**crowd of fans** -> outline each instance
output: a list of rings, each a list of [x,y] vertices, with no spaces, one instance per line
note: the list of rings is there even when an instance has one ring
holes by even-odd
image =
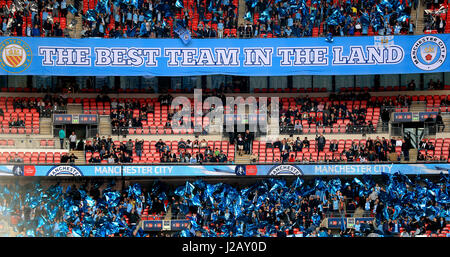
[[[124,102],[118,102],[114,99],[111,103],[111,112],[110,117],[112,126],[112,130],[113,134],[127,134],[129,128],[143,128],[143,122],[147,121],[148,114],[155,114],[155,105],[148,103],[144,103],[141,105],[138,101],[134,101],[134,99],[128,99]],[[163,106],[170,106],[173,97],[170,95],[161,94],[158,98],[159,103]],[[166,123],[164,124],[164,128],[171,128],[171,120],[175,111],[169,110]]]
[[[140,216],[147,212],[164,215],[170,210],[173,218],[190,220],[190,227],[180,232],[172,232],[173,236],[232,237],[286,236],[298,231],[306,237],[324,237],[333,236],[352,237],[373,235],[382,236],[415,236],[433,233],[443,233],[449,220],[448,207],[448,175],[443,175],[439,178],[431,179],[418,176],[407,176],[398,173],[379,176],[370,176],[343,178],[316,178],[305,181],[298,177],[289,184],[285,179],[265,179],[246,186],[232,186],[226,183],[210,184],[200,180],[177,187],[157,182],[150,185],[132,184],[121,188],[111,181],[108,185],[91,184],[64,186],[56,184],[45,187],[36,182],[24,185],[15,184],[1,185],[0,208],[2,219],[10,219],[12,228],[18,236],[97,237],[122,236],[150,236],[138,227]],[[352,228],[347,228],[343,223],[340,229],[326,229],[322,222],[328,217],[351,217],[357,212],[374,219],[370,222],[362,224],[358,223]]]
[[[101,163],[102,160],[106,160],[109,164],[120,163],[132,163],[133,149],[139,157],[142,153],[142,149],[143,141],[136,139],[134,143],[130,138],[126,143],[120,142],[119,144],[115,144],[110,135],[107,139],[104,135],[101,139],[98,133],[93,139],[93,141],[87,141],[84,147],[84,152],[94,153],[98,153],[98,155],[94,154],[92,156],[88,161],[90,163]]]
[[[339,141],[334,139],[330,141],[329,148],[325,148],[326,144],[326,138],[321,134],[316,136],[314,149],[319,153],[324,152],[332,154],[328,155],[319,155],[317,161],[322,162],[373,162],[400,161],[402,157],[406,160],[409,160],[409,150],[413,148],[409,137],[401,138],[394,137],[389,140],[384,137],[380,138],[377,136],[375,139],[369,138],[363,143],[356,144],[354,141],[350,147],[340,148]],[[299,136],[295,140],[292,136],[287,138],[279,139],[271,143],[267,143],[265,147],[279,149],[280,153],[280,159],[275,159],[275,163],[308,163],[314,161],[312,156],[308,158],[304,156],[302,158],[296,157],[295,153],[300,152],[304,149],[308,149],[312,148],[310,140],[306,137],[302,140]],[[434,147],[431,142],[427,142],[426,147]],[[418,154],[420,158],[420,151]]]
[[[380,108],[383,112],[381,115],[384,122],[389,122],[390,110],[396,107],[409,107],[412,102],[410,97],[406,96],[399,96],[395,99],[389,98],[385,98],[381,101],[378,99],[372,100],[369,93],[356,94],[352,93],[341,93],[337,94],[330,94],[328,102],[313,100],[307,96],[295,98],[296,106],[291,106],[285,109],[280,105],[280,132],[286,134],[301,134],[303,131],[302,121],[306,120],[309,125],[314,124],[318,127],[333,127],[333,124],[337,124],[338,120],[349,120],[346,124],[346,133],[374,133],[375,129],[371,120],[366,120],[367,108]],[[366,109],[364,106],[355,106],[348,108],[345,101],[367,101]]]
[[[148,192],[142,191],[138,195],[115,189],[116,183],[112,182],[100,191],[101,184],[85,185],[70,185],[64,188],[59,183],[45,188],[38,183],[28,184],[24,186],[12,185],[2,186],[0,209],[3,217],[11,218],[11,223],[17,236],[38,237],[77,237],[84,236],[107,237],[116,235],[131,236],[143,235],[143,231],[135,229],[140,217],[146,207],[150,211],[163,215],[165,211],[162,201],[155,198],[162,190]],[[44,191],[47,195],[43,196]]]
[[[274,37],[302,37],[331,34],[338,36],[377,34],[384,35],[413,34],[415,30],[415,22],[410,18],[411,10],[417,8],[418,0],[409,3],[396,0],[370,1],[357,0],[332,3],[328,1],[304,0],[246,0],[243,23],[238,24],[238,3],[232,0],[182,1],[157,0],[153,1],[134,0],[130,1],[99,1],[93,9],[83,10],[82,1],[75,1],[73,5],[68,5],[65,0],[48,0],[44,1],[14,1],[10,8],[5,5],[0,11],[2,23],[1,33],[5,35],[30,36],[68,36],[74,24],[61,26],[58,18],[66,18],[69,12],[83,18],[81,37],[140,38],[176,38],[175,27],[179,24],[190,29],[192,38],[263,37],[270,35]],[[437,0],[427,4],[424,30],[436,30],[440,33],[444,33],[446,24],[442,14],[445,14],[445,7],[440,5],[443,0]],[[31,22],[27,22],[29,16],[31,16]]]
[[[442,0],[426,0],[425,2],[424,19],[424,27],[423,32],[428,31],[435,30],[439,33],[445,33],[446,22],[445,18],[446,18],[447,9],[446,6],[442,5],[445,2]]]
[[[191,36],[195,38],[223,38],[225,29],[236,29],[237,25],[237,8],[231,0],[219,1],[215,0],[203,1],[193,1],[193,6],[183,6],[183,1],[165,1],[148,1],[116,2],[110,1],[105,4],[99,2],[94,10],[88,10],[84,15],[85,20],[83,26],[82,37],[102,37],[106,36],[116,38],[166,38],[175,37],[173,32],[177,23],[181,23],[183,27],[187,27],[191,28]]]
[[[278,37],[294,37],[313,36],[313,32],[314,28],[319,28],[324,35],[328,33],[341,36],[354,35],[358,33],[365,35],[369,34],[369,28],[380,35],[388,35],[414,33],[414,23],[410,19],[411,6],[407,6],[400,1],[381,1],[377,2],[357,0],[358,1],[341,1],[338,3],[331,3],[328,1],[299,1],[291,0],[269,1],[246,0],[246,16],[247,24],[239,28],[244,36],[251,37],[258,36],[262,34],[272,34]]]
[[[176,112],[181,111],[181,107],[179,108],[171,109],[171,107],[173,96],[169,94],[161,94],[158,98],[158,102],[161,107],[167,108],[167,116],[155,123],[161,117],[155,117],[155,120],[148,120],[148,114],[155,114],[155,107],[154,103],[142,103],[142,104],[134,99],[128,99],[123,102],[118,102],[114,99],[111,103],[111,112],[110,116],[113,134],[123,135],[128,133],[128,129],[133,128],[142,128],[145,123],[150,124],[148,125],[162,127],[165,129],[172,129],[172,118]],[[208,134],[208,123],[202,119],[202,125],[200,134]],[[186,121],[185,119],[181,119],[179,125],[183,127],[185,122],[190,122],[190,128],[194,128],[196,121],[192,120]],[[203,109],[203,113],[202,117],[205,117],[207,113],[214,109],[214,104],[208,109]],[[214,93],[214,96],[220,97],[225,103],[225,95],[221,93]],[[194,109],[191,109],[191,117],[194,117]],[[204,99],[210,95],[206,94],[202,96]]]
[[[176,151],[169,146],[161,139],[155,143],[155,147],[160,159],[159,163],[188,163],[192,164],[213,163],[226,163],[230,161],[225,152],[218,148],[212,149],[204,139],[191,141],[190,139],[184,140],[182,137],[178,142]],[[144,140],[135,139],[134,142],[130,138],[126,143],[120,142],[117,146],[114,142],[111,137],[105,138],[104,135],[101,139],[98,135],[93,138],[93,142],[88,141],[84,147],[85,152],[94,153],[99,153],[94,155],[87,161],[90,163],[100,163],[104,160],[111,164],[116,163],[133,163],[133,155],[141,159],[146,153],[143,148]]]
[[[35,98],[15,98],[12,103],[14,111],[20,111],[23,109],[36,109],[39,113],[39,117],[50,117],[54,113],[65,112],[67,109],[67,99],[62,95],[56,95],[46,94],[43,98],[39,99]]]
[[[229,161],[227,156],[222,150],[218,148],[212,149],[207,143],[204,139],[200,141],[197,140],[191,141],[189,139],[185,141],[181,138],[178,144],[178,151],[174,151],[166,144],[160,139],[156,144],[156,149],[161,154],[161,163],[188,163],[192,164],[213,163],[226,163]],[[197,153],[188,151],[188,149],[195,150],[193,149],[197,149],[200,151]]]
[[[51,0],[39,1],[35,0],[23,1],[18,1],[13,1],[9,7],[5,5],[0,8],[0,15],[2,26],[0,33],[4,36],[17,36],[38,37],[42,36],[51,37],[60,37],[68,35],[68,31],[61,27],[59,19],[62,18],[66,19],[68,6],[65,0]]]
[[[418,147],[419,153],[418,151],[418,156],[417,160],[420,161],[446,161],[445,157],[443,156],[434,156],[431,154],[435,149],[435,148],[434,144],[427,139],[421,139],[423,140],[419,143]]]

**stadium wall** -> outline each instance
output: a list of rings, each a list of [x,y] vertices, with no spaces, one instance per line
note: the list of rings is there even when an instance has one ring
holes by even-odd
[[[169,165],[160,164],[158,165],[25,165],[21,164],[13,165],[0,165],[0,176],[23,176],[30,177],[53,176],[67,176],[118,177],[211,177],[256,176],[313,176],[322,175],[327,176],[334,175],[338,176],[345,175],[353,176],[362,175],[376,175],[400,173],[408,175],[432,175],[447,174],[450,169],[450,164],[445,163],[401,164],[386,163],[382,164],[283,164],[261,165]]]

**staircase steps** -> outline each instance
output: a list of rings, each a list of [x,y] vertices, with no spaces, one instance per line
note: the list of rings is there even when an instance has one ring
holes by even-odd
[[[78,164],[86,164],[85,153],[84,151],[70,151],[69,154],[70,155],[73,153],[75,153],[73,154],[79,158],[75,160],[75,164],[77,165]]]

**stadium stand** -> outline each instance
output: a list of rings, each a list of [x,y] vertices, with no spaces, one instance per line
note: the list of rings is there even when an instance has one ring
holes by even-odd
[[[66,0],[50,2],[34,1],[19,2],[2,0],[0,2],[0,6],[3,12],[1,17],[2,25],[2,29],[1,31],[3,36],[9,35],[14,36],[41,37],[61,37],[66,35],[65,31],[67,23],[67,9]]]
[[[255,141],[253,143],[252,152],[258,157],[257,161],[261,163],[318,163],[331,162],[335,163],[344,162],[375,162],[400,161],[402,156],[409,156],[409,148],[401,147],[406,142],[398,138],[389,140],[385,138],[365,139],[329,140],[325,140],[325,144],[320,145],[317,140],[310,140],[306,137],[303,139],[297,136],[296,140],[290,138],[270,143]],[[424,139],[425,145],[420,147],[417,156],[417,161],[440,161],[447,162],[449,155],[448,147],[450,143],[450,139]],[[403,143],[396,143],[399,141]]]
[[[185,185],[173,186],[155,182],[151,185],[131,184],[121,189],[111,183],[100,188],[101,184],[96,184],[89,187],[84,185],[52,184],[45,186],[38,183],[31,183],[19,189],[13,185],[1,184],[3,200],[0,205],[8,217],[13,228],[18,236],[71,236],[75,237],[138,236],[155,236],[161,233],[144,232],[141,226],[142,222],[166,219],[168,216],[189,221],[192,225],[179,232],[168,232],[174,236],[192,236],[215,237],[244,236],[283,237],[290,235],[308,237],[354,237],[367,236],[372,233],[385,236],[416,237],[448,237],[450,228],[445,214],[447,206],[444,194],[448,182],[426,180],[417,176],[408,177],[404,175],[397,174],[379,178],[364,176],[361,180],[354,178],[317,178],[304,181],[298,177],[289,183],[282,179],[266,179],[247,186],[237,187],[223,183],[213,184],[198,180],[192,183],[186,180]],[[341,221],[345,217],[367,217],[366,221],[355,223],[353,227],[342,224],[334,229],[324,225],[327,220],[337,216]],[[425,212],[418,204],[411,204],[408,199],[415,198],[425,201],[430,211]],[[110,208],[103,208],[105,215],[98,216],[94,210],[106,203]],[[29,196],[38,202],[30,201],[24,197],[12,198],[16,194]],[[32,218],[27,210],[41,210],[35,214],[37,220]],[[394,194],[399,189],[408,190],[408,194]],[[426,190],[436,190],[437,194],[425,194]],[[424,213],[412,218],[410,213]],[[44,192],[51,197],[42,197],[40,192]],[[38,208],[41,206],[55,206],[55,208]],[[207,194],[206,198],[199,198],[200,194]],[[241,226],[233,226],[239,219]],[[91,222],[101,218],[103,222]],[[203,212],[196,211],[201,205]],[[63,210],[61,206],[68,206]]]
[[[327,97],[280,97],[280,116],[281,133],[288,133],[294,129],[296,123],[301,123],[303,133],[342,133],[370,132],[376,131],[382,109],[389,109],[398,112],[407,112],[412,102],[423,101],[424,96],[371,96],[367,94],[331,94]],[[74,99],[83,103],[83,113],[88,114],[110,115],[114,134],[119,133],[123,134],[124,129],[129,135],[184,134],[193,134],[193,130],[172,130],[170,125],[173,112],[167,104],[162,104],[158,98],[114,98],[104,101],[97,98]],[[206,127],[210,121],[205,117],[201,120],[195,119],[192,115],[191,120],[192,124],[201,123]],[[224,108],[225,114],[231,113],[231,107],[226,105]],[[74,102],[73,98],[69,98],[68,102]],[[426,96],[427,102],[432,96]],[[194,99],[190,98],[192,107]]]
[[[199,142],[198,140],[190,141],[189,139],[185,141],[182,138],[177,141],[153,141],[135,140],[134,143],[131,139],[128,141],[114,141],[110,138],[106,139],[104,138],[98,142],[95,138],[94,142],[88,141],[85,148],[86,154],[86,161],[90,163],[178,163],[188,163],[192,164],[201,163],[224,163],[233,161],[235,152],[234,145],[230,145],[227,141],[207,141],[203,139]]]
[[[190,32],[193,38],[239,38],[259,37],[259,38],[324,36],[331,32],[334,36],[387,35],[412,34],[416,32],[417,23],[411,15],[419,10],[424,12],[423,29],[420,33],[446,33],[450,30],[447,0],[430,3],[424,3],[417,1],[383,1],[371,4],[365,1],[338,1],[328,2],[283,0],[279,1],[267,1],[245,0],[207,1],[180,0],[176,1],[144,1],[120,2],[91,0],[75,1],[74,5],[66,3],[66,0],[44,3],[37,1],[29,1],[25,3],[1,0],[0,7],[7,8],[5,14],[11,13],[12,17],[2,16],[3,26],[1,32],[5,35],[42,37],[57,37],[70,36],[75,29],[77,37],[139,38],[177,38],[175,31],[176,21],[181,21]],[[13,22],[8,26],[9,18]],[[17,4],[17,8],[11,8]]]
[[[280,92],[280,137],[272,142],[261,141],[257,138],[247,143],[253,147],[245,152],[249,159],[262,163],[298,162],[302,163],[319,162],[349,162],[396,161],[403,160],[405,155],[411,157],[413,161],[447,161],[450,153],[446,150],[448,138],[429,138],[436,149],[419,149],[410,156],[408,151],[395,146],[397,137],[388,134],[383,119],[384,113],[412,111],[410,106],[420,104],[421,111],[448,113],[448,95],[441,94],[436,90],[426,94],[405,95],[399,91],[391,91],[390,96],[373,95],[362,92],[354,94],[344,92],[330,93],[316,97],[312,91],[311,96],[285,97]],[[135,163],[196,162],[211,162],[204,153],[205,149],[194,148],[181,149],[178,144],[178,139],[183,138],[193,143],[202,141],[202,136],[212,151],[218,150],[217,155],[224,154],[223,162],[232,163],[239,159],[236,133],[228,138],[223,134],[194,133],[193,129],[176,131],[169,127],[172,113],[168,104],[174,96],[170,94],[163,94],[148,98],[144,96],[130,97],[125,94],[120,98],[98,95],[96,97],[86,96],[82,93],[75,97],[37,93],[37,97],[0,97],[0,104],[6,111],[3,121],[3,135],[8,138],[0,138],[0,146],[6,148],[14,146],[26,152],[28,147],[36,147],[43,150],[60,148],[56,138],[50,139],[39,131],[39,117],[47,117],[53,113],[66,113],[69,106],[80,106],[83,114],[97,114],[105,118],[112,125],[100,137],[114,137],[112,150],[110,145],[103,153],[94,138],[82,138],[81,146],[75,154],[79,158],[76,163],[108,163],[108,154],[115,153],[109,163]],[[171,150],[165,156],[174,158],[162,159],[162,154],[156,150],[155,145],[161,137]],[[369,139],[366,134],[374,140],[387,142],[381,151],[372,147],[368,149],[366,144]],[[17,118],[25,117],[25,126],[17,128],[8,125]],[[317,134],[323,134],[326,138],[323,151],[318,151]],[[14,134],[34,135],[28,143],[13,137]],[[123,147],[128,142],[117,137],[126,134],[132,141],[131,150]],[[310,148],[299,147],[296,141],[302,141],[306,136],[310,141]],[[338,151],[332,152],[329,145],[337,139]],[[281,147],[282,141],[286,141],[290,151],[283,153]],[[38,163],[50,163],[52,158],[36,158]],[[353,142],[360,147],[362,143],[367,150],[352,149]],[[437,127],[437,132],[445,131],[446,121]],[[142,147],[138,147],[140,154],[136,151],[136,142],[143,140]],[[86,145],[94,145],[94,149],[86,152]],[[207,127],[208,120],[202,119],[199,123]],[[336,138],[338,134],[350,136],[345,139]],[[126,162],[119,156],[127,152]],[[230,108],[226,105],[225,112],[230,114]],[[24,163],[30,163],[31,158],[25,158]],[[191,120],[193,124],[197,122],[192,115]],[[199,158],[198,153],[202,153],[204,158]],[[1,162],[6,162],[11,159],[5,158]]]
[[[12,151],[4,152],[0,152],[0,164],[13,163],[18,163],[33,164],[37,163],[42,164],[57,164],[61,163],[61,156],[67,154],[67,152],[59,152],[47,151],[43,150],[39,152],[10,152]]]

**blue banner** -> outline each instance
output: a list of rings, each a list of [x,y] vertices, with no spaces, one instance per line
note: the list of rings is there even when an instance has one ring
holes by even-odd
[[[403,174],[410,175],[418,174],[425,175],[448,174],[450,168],[450,164],[446,163],[428,163],[424,164],[309,164],[286,164],[264,165],[52,165],[26,165],[22,164],[12,165],[0,165],[0,176],[118,176],[130,177],[137,176],[141,177],[148,176],[178,176],[182,177],[211,176],[275,176],[292,175],[296,176],[329,175],[380,175],[383,173],[393,174],[398,172]]]
[[[223,176],[236,175],[235,170],[236,165],[192,165],[154,165],[150,166],[146,165],[140,165],[132,166],[124,165],[122,169],[123,176]]]
[[[398,113],[394,113],[394,122],[422,122],[431,117],[434,121],[436,119],[438,112],[414,112],[416,113],[410,112],[396,112]]]
[[[332,229],[340,229],[342,225],[349,228],[353,228],[357,221],[358,222],[362,224],[369,224],[373,222],[374,218],[366,217],[357,217],[355,218],[343,218],[345,219],[339,218],[328,218],[327,223],[327,228]],[[341,223],[344,222],[344,224]]]
[[[67,176],[121,176],[121,166],[119,165],[112,166],[108,165],[100,165],[96,166],[92,165],[79,166],[71,165],[31,165],[17,164],[15,165],[0,165],[0,176]]]
[[[393,174],[397,172],[410,175],[415,174],[429,174],[429,175],[442,173],[447,174],[450,169],[450,164],[444,163],[437,163],[433,164],[323,164],[301,165],[282,164],[278,165],[256,165],[257,175],[266,175],[270,176],[287,175],[351,175],[380,175],[383,173]]]
[[[97,124],[98,122],[98,116],[95,114],[78,114],[80,115],[72,114],[54,114],[53,117],[53,123],[56,124]]]
[[[189,76],[221,74],[247,76],[325,75],[390,74],[408,73],[450,72],[450,62],[447,57],[447,46],[450,41],[450,34],[435,34],[433,35],[407,36],[336,37],[332,43],[327,42],[322,38],[256,39],[192,39],[187,46],[180,39],[105,39],[93,38],[85,39],[26,37],[18,38],[2,37],[0,45],[0,75],[21,75],[90,76],[94,74],[98,76]]]
[[[166,230],[175,231],[180,231],[188,228],[191,221],[187,220],[168,220],[164,221],[160,220],[145,220],[143,221],[143,225],[142,227],[144,231],[163,231],[163,222],[169,223],[170,229],[166,229]]]

